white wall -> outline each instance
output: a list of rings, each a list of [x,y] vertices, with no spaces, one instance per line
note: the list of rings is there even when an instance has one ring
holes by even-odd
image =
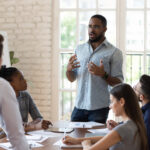
[[[0,31],[0,34],[3,35],[4,39],[3,46],[3,65],[6,65],[8,68],[10,65],[10,60],[9,53],[8,44],[8,40],[7,33],[4,31]]]

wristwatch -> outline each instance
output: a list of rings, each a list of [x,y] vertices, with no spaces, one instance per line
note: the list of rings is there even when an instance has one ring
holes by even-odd
[[[107,80],[109,76],[110,75],[106,72],[105,71],[103,78],[103,79]]]

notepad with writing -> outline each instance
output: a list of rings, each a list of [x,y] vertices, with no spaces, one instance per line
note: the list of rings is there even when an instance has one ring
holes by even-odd
[[[70,148],[74,149],[78,148],[82,148],[82,145],[81,144],[75,145],[68,145],[63,143],[62,140],[62,139],[53,144],[59,146],[62,148],[67,148],[65,149]]]

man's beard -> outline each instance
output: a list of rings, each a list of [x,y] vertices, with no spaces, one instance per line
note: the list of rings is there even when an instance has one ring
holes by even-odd
[[[103,37],[102,33],[101,35],[100,35],[94,39],[90,39],[89,37],[89,42],[92,43],[94,43],[100,41]]]

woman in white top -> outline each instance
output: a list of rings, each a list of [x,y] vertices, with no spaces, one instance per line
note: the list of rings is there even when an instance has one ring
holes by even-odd
[[[29,147],[26,140],[24,133],[24,131],[20,114],[18,105],[14,91],[10,85],[7,81],[1,78],[0,79],[0,124],[3,129],[6,133],[12,146],[13,150],[29,150]],[[3,43],[4,39],[2,35],[0,35],[0,69],[1,67],[2,61]]]
[[[108,150],[106,149],[113,150],[148,150],[147,140],[146,131],[142,115],[138,102],[137,97],[131,86],[127,84],[118,84],[111,90],[110,94],[110,98],[111,102],[110,107],[113,111],[116,116],[121,116],[123,120],[123,123],[119,125],[111,131],[105,136],[104,137],[100,137],[78,138],[73,138],[68,136],[63,139],[63,142],[67,144],[77,144],[82,143],[83,147],[84,150]]]

